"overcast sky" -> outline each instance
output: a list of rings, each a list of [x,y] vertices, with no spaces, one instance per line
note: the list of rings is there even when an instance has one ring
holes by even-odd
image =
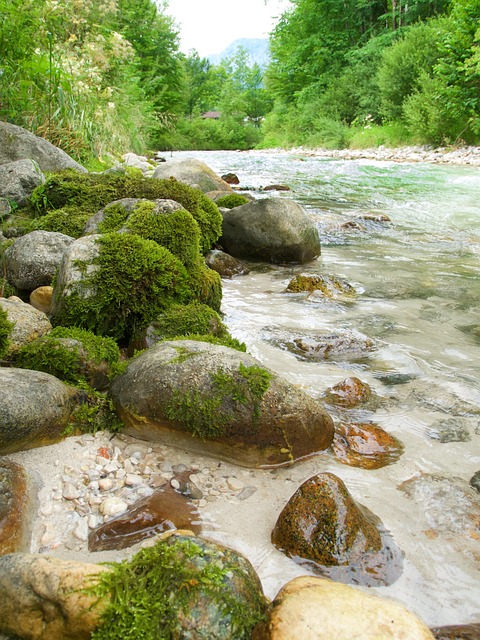
[[[180,30],[181,50],[186,53],[191,49],[196,49],[201,57],[219,53],[235,40],[239,38],[266,38],[276,22],[276,18],[290,5],[288,0],[231,0],[168,0],[167,14],[173,16]]]

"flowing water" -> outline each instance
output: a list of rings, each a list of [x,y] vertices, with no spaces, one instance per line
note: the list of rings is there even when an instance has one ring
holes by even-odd
[[[243,185],[254,188],[279,183],[289,184],[291,191],[273,194],[301,202],[319,226],[323,252],[317,260],[301,266],[258,265],[250,274],[223,281],[223,314],[232,334],[246,343],[249,353],[316,398],[328,387],[353,374],[369,384],[385,401],[370,419],[404,443],[406,451],[397,463],[374,471],[342,465],[329,451],[285,469],[262,472],[267,479],[258,496],[211,514],[221,530],[236,530],[236,546],[252,559],[270,597],[287,580],[307,572],[270,545],[270,531],[286,500],[304,480],[321,471],[330,471],[343,479],[354,498],[379,516],[405,554],[404,573],[391,587],[374,588],[374,592],[401,600],[432,626],[480,621],[480,495],[467,483],[480,466],[480,169],[447,165],[321,159],[293,153],[255,152],[178,152],[173,157],[197,157],[218,173],[235,172]],[[375,340],[375,350],[360,357],[308,362],[277,345],[275,335],[312,335],[349,329]],[[331,274],[345,279],[357,289],[357,301],[344,305],[284,292],[289,281],[297,273]],[[451,419],[457,435],[442,436],[441,426]],[[391,223],[357,218],[368,214],[389,216]],[[271,192],[253,192],[256,197],[272,196]]]

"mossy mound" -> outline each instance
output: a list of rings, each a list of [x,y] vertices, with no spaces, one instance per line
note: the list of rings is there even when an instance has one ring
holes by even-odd
[[[97,336],[90,332],[76,327],[56,327],[48,334],[22,347],[13,357],[13,365],[20,368],[43,371],[71,384],[86,383],[95,388],[101,388],[105,387],[111,374],[115,371],[120,359],[120,351],[115,341],[110,338]]]
[[[152,240],[161,246],[165,247],[183,263],[187,269],[198,264],[200,253],[200,228],[191,213],[184,209],[168,211],[163,211],[161,203],[166,201],[139,200],[135,204],[131,212],[119,201],[106,206],[104,210],[104,217],[98,226],[98,233],[105,233],[125,229],[146,239]]]
[[[173,535],[152,547],[141,550],[131,560],[113,564],[111,570],[100,575],[97,584],[88,591],[110,600],[101,618],[99,627],[92,635],[92,640],[105,640],[121,638],[125,640],[171,640],[175,638],[206,638],[220,640],[249,640],[254,626],[265,618],[266,604],[260,582],[248,560],[239,554],[214,543],[190,536]]]
[[[210,200],[200,191],[173,179],[157,179],[144,177],[137,172],[88,174],[64,171],[49,176],[45,183],[36,189],[31,196],[30,205],[34,215],[41,216],[52,210],[70,206],[92,214],[110,203],[123,198],[144,198],[149,200],[166,199],[175,200],[191,213],[198,224],[201,232],[200,247],[202,253],[206,253],[221,235],[222,225],[222,217],[216,204]]]
[[[229,335],[224,337],[219,337],[209,334],[184,334],[186,335],[175,336],[170,339],[175,340],[190,340],[204,342],[211,344],[228,347],[245,353],[247,350],[245,343],[241,342],[237,339]]]
[[[76,238],[81,237],[85,224],[92,214],[79,207],[73,206],[66,206],[59,209],[53,210],[42,216],[31,221],[30,230],[42,230],[62,233],[71,237]]]
[[[152,241],[141,238],[137,235],[111,233],[100,236],[92,236],[92,242],[98,249],[97,255],[91,258],[91,263],[73,260],[77,274],[70,284],[66,284],[60,271],[55,285],[54,294],[55,303],[53,325],[78,326],[101,336],[108,336],[118,340],[127,341],[142,331],[171,304],[187,302],[194,298],[184,266],[168,250]]]
[[[220,311],[222,296],[222,285],[220,275],[215,271],[207,267],[203,262],[199,261],[196,266],[189,271],[190,278],[189,283],[195,299],[202,303],[207,305],[218,312]]]
[[[293,293],[306,292],[310,293],[318,291],[327,298],[334,298],[343,297],[352,298],[356,296],[356,291],[353,286],[343,279],[335,276],[324,274],[317,275],[305,274],[299,274],[292,278],[287,287],[287,292],[295,292]]]
[[[207,305],[199,303],[192,303],[187,305],[173,305],[160,316],[155,321],[152,326],[154,334],[160,339],[171,339],[175,336],[194,334],[204,335],[209,334],[222,338],[227,337],[229,333],[220,316],[217,312]]]
[[[9,336],[13,327],[12,323],[9,322],[7,312],[0,307],[0,359],[7,353],[9,342]]]
[[[218,207],[222,207],[230,209],[240,206],[249,202],[249,199],[239,194],[228,194],[230,195],[223,196],[217,199],[216,203]]]

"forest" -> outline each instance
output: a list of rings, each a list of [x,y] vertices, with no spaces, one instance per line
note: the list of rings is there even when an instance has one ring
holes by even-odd
[[[334,148],[426,144],[436,146],[457,146],[480,143],[480,0],[292,0],[291,8],[283,14],[270,35],[270,62],[265,69],[251,63],[248,51],[239,47],[234,55],[214,65],[193,50],[187,55],[180,51],[178,29],[166,3],[152,0],[0,0],[0,117],[43,136],[91,168],[101,167],[108,159],[127,151],[182,149],[238,149],[300,146]],[[218,119],[201,117],[208,111],[217,111]]]

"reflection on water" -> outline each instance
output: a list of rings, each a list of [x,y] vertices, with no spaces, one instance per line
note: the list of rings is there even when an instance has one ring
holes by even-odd
[[[369,384],[384,400],[373,420],[405,444],[405,453],[396,464],[373,471],[344,467],[327,454],[277,473],[275,481],[283,483],[278,505],[312,474],[328,470],[342,478],[351,492],[382,519],[406,555],[404,573],[394,585],[377,591],[403,601],[432,625],[480,621],[480,519],[478,515],[480,496],[467,482],[480,467],[480,171],[475,168],[421,164],[333,160],[259,152],[205,152],[175,156],[195,155],[219,173],[236,172],[242,185],[258,188],[275,183],[287,183],[293,190],[274,194],[301,202],[317,223],[322,239],[322,255],[314,262],[301,266],[254,269],[249,275],[224,281],[223,313],[232,334],[246,343],[250,353],[316,398],[328,387],[354,374]],[[285,349],[281,341],[271,341],[272,333],[302,337],[337,331],[356,331],[375,341],[376,349],[363,358],[308,361]],[[300,573],[267,544],[272,521],[257,525],[255,544],[244,535],[236,545],[255,561],[265,586],[273,596],[278,585]],[[294,296],[284,293],[290,279],[298,273],[327,274],[346,279],[357,291],[356,301],[346,303]],[[431,438],[432,429],[453,416],[461,417],[471,439],[462,442]],[[388,216],[392,222],[382,224],[359,219],[365,213]],[[414,492],[401,491],[400,485],[421,487]],[[415,485],[402,485],[416,476],[423,478]],[[444,513],[441,528],[432,514]],[[456,525],[466,517],[469,526]],[[258,198],[273,194],[255,192]]]

